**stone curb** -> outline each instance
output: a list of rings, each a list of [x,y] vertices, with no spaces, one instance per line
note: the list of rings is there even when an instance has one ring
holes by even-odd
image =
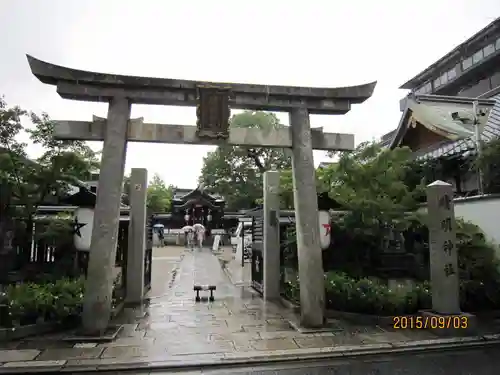
[[[134,370],[144,369],[155,370],[172,370],[179,369],[186,370],[191,368],[208,367],[220,367],[256,364],[262,365],[280,362],[288,362],[308,360],[323,360],[341,358],[350,358],[385,355],[416,353],[430,351],[441,351],[461,349],[477,348],[496,345],[500,345],[500,333],[475,337],[445,338],[407,342],[387,343],[364,345],[342,346],[327,348],[321,348],[286,350],[278,350],[271,352],[250,352],[232,353],[207,359],[197,360],[200,356],[206,358],[208,355],[197,355],[177,356],[166,361],[143,358],[131,358],[123,359],[113,358],[98,360],[91,360],[91,363],[85,363],[85,360],[73,361],[45,361],[9,362],[0,367],[0,374],[11,373],[52,373],[56,371],[73,373],[78,372]]]

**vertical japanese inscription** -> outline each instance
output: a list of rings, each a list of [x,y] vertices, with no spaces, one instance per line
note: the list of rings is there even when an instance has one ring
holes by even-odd
[[[442,213],[442,218],[441,222],[440,227],[443,233],[443,240],[441,246],[445,256],[450,259],[445,259],[444,266],[444,275],[447,277],[454,275],[456,271],[452,261],[452,257],[456,255],[454,254],[455,248],[454,239],[449,237],[454,237],[453,228],[453,221],[451,205],[451,196],[447,193],[446,193],[440,197],[438,202],[438,206]]]
[[[430,270],[432,293],[432,309],[434,313],[443,314],[455,314],[460,312],[459,285],[457,256],[456,245],[455,220],[453,202],[453,189],[452,185],[443,181],[435,181],[427,187],[428,216],[430,255]]]

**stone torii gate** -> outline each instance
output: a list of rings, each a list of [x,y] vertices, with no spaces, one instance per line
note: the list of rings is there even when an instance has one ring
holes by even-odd
[[[355,137],[350,134],[324,133],[319,129],[310,129],[309,114],[346,114],[352,105],[362,103],[372,95],[376,82],[358,86],[335,88],[320,88],[203,82],[106,74],[71,69],[41,61],[27,55],[32,73],[43,83],[55,85],[60,96],[66,99],[109,103],[107,119],[95,118],[92,122],[72,121],[56,121],[56,138],[98,141],[104,141],[89,261],[89,270],[95,290],[86,290],[83,319],[84,330],[88,333],[98,334],[103,332],[109,324],[112,286],[107,271],[115,257],[120,203],[127,141],[187,144],[219,144],[226,143],[231,145],[292,148],[292,161],[300,280],[301,324],[307,327],[321,327],[324,322],[324,287],[322,257],[319,235],[318,212],[313,150],[353,150]],[[140,119],[130,120],[131,104],[148,104],[197,107],[198,126],[168,125],[145,123]],[[290,127],[272,130],[248,129],[229,129],[230,108],[289,112]]]

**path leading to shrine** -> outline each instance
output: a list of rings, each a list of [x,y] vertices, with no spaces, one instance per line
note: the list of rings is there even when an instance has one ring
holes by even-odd
[[[302,358],[317,358],[392,353],[396,351],[448,347],[452,345],[483,345],[500,339],[500,335],[494,335],[461,339],[438,339],[427,331],[393,331],[374,326],[360,326],[341,321],[334,321],[330,332],[300,333],[291,324],[296,318],[290,311],[274,303],[267,303],[240,283],[234,285],[226,275],[217,256],[207,249],[192,252],[179,247],[154,248],[153,275],[150,305],[143,309],[128,309],[121,319],[123,328],[116,340],[108,343],[93,343],[69,344],[62,340],[63,334],[41,337],[8,344],[4,350],[0,350],[0,373],[12,370],[27,372],[36,367],[37,371],[78,371],[104,369],[154,368],[232,364],[236,362],[256,363]],[[194,302],[193,283],[216,284],[215,302]]]

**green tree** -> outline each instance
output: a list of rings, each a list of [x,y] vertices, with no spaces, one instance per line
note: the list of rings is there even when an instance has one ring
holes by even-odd
[[[471,169],[481,171],[483,176],[483,188],[485,193],[492,194],[500,192],[500,139],[496,139],[484,145],[481,155],[478,156]]]
[[[411,223],[407,213],[416,210],[418,203],[424,192],[425,186],[422,182],[413,186],[409,186],[404,182],[412,171],[411,152],[410,148],[382,149],[375,143],[363,143],[357,147],[355,151],[341,153],[337,163],[322,169],[320,179],[323,187],[328,188],[330,197],[334,199],[346,208],[350,212],[342,219],[346,225],[357,223],[351,227],[361,233],[378,233],[382,226],[390,226],[399,230],[404,230]]]
[[[124,178],[123,182],[123,186],[122,203],[126,205],[130,205],[130,175],[125,175]]]
[[[206,189],[220,194],[225,197],[228,210],[235,210],[255,207],[258,201],[262,196],[262,176],[264,172],[272,169],[281,170],[291,168],[291,159],[283,149],[271,148],[249,148],[238,146],[221,145],[215,151],[211,152],[204,158],[203,165],[199,182],[203,184]],[[284,126],[274,114],[260,111],[246,111],[231,117],[230,127],[247,128],[253,128],[265,130],[278,129]]]
[[[171,203],[173,194],[174,186],[171,185],[167,186],[162,178],[156,173],[148,185],[147,192],[147,207],[156,212],[168,212],[171,208]]]
[[[3,98],[0,98],[0,188],[1,192],[0,213],[0,250],[10,248],[13,228],[13,216],[24,219],[26,235],[21,237],[26,242],[24,246],[29,246],[31,241],[31,225],[38,206],[45,203],[57,203],[58,198],[66,194],[70,186],[79,184],[79,180],[87,177],[92,169],[98,166],[96,153],[82,141],[60,141],[53,138],[54,125],[46,113],[39,116],[32,112],[26,111],[17,106],[9,107]],[[35,160],[31,160],[26,153],[27,143],[18,140],[24,133],[28,134],[31,142],[42,146],[44,151],[41,157]],[[35,126],[31,128],[25,128],[22,123],[30,121]]]

